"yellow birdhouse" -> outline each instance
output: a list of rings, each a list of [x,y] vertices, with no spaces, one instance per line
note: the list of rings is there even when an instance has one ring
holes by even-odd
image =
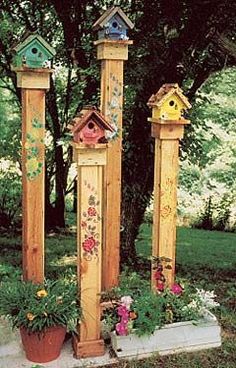
[[[152,95],[148,101],[147,105],[152,108],[152,118],[156,119],[165,120],[170,120],[177,121],[184,120],[183,115],[184,111],[192,107],[188,100],[183,94],[181,89],[179,88],[178,84],[164,84],[158,91],[157,93]]]

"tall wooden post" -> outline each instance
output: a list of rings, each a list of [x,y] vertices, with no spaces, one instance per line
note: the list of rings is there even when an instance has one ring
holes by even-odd
[[[44,146],[45,124],[45,94],[50,85],[50,75],[53,70],[45,69],[36,69],[24,67],[15,69],[17,76],[17,86],[22,89],[22,184],[23,188],[22,205],[22,211],[23,231],[22,235],[23,249],[23,274],[24,280],[31,280],[38,283],[43,282],[44,278],[44,181],[44,173],[45,159]]]
[[[13,69],[17,74],[17,87],[22,88],[22,184],[23,188],[22,205],[22,212],[23,230],[22,234],[23,248],[23,274],[24,280],[29,280],[39,283],[43,282],[44,278],[44,183],[45,157],[44,147],[45,125],[45,94],[50,86],[50,74],[54,71],[45,67],[50,65],[50,61],[55,54],[55,50],[39,35],[35,33],[31,34],[26,33],[20,42],[11,49],[14,54],[13,61],[14,66]]]
[[[182,117],[182,110],[191,107],[187,100],[183,95],[177,84],[169,84],[163,86],[157,93],[150,98],[148,105],[153,108],[152,113],[153,117],[148,119],[152,124],[152,135],[155,139],[154,198],[153,228],[152,253],[153,257],[163,257],[171,260],[168,265],[171,268],[164,268],[163,272],[166,282],[166,286],[170,286],[174,283],[175,269],[176,237],[176,223],[177,201],[177,183],[179,152],[179,140],[183,138],[184,129],[184,125],[190,123]],[[152,287],[156,290],[156,282],[154,269],[152,272]]]
[[[101,286],[102,264],[103,223],[103,187],[104,167],[106,163],[107,144],[96,144],[91,147],[83,144],[72,143],[73,147],[74,155],[78,170],[77,230],[78,278],[80,287],[81,305],[83,317],[79,329],[79,337],[74,339],[73,345],[76,357],[83,358],[93,356],[104,355],[104,343],[100,336],[100,300]]]
[[[106,11],[98,21],[94,25],[94,30],[99,30],[98,34],[99,40],[94,43],[97,47],[97,59],[101,61],[101,111],[111,124],[116,132],[116,138],[112,141],[108,151],[106,173],[106,200],[104,224],[105,230],[105,241],[103,254],[103,276],[102,281],[103,289],[108,289],[118,284],[120,253],[120,211],[121,189],[121,162],[122,140],[122,121],[123,99],[123,71],[124,61],[128,59],[128,46],[134,42],[127,39],[126,32],[128,28],[133,28],[133,24],[126,16],[120,8],[116,7],[112,7]]]
[[[69,126],[73,135],[73,140],[72,144],[73,148],[74,158],[77,164],[78,177],[77,204],[77,234],[78,274],[80,298],[82,311],[82,320],[78,329],[79,337],[74,339],[73,344],[76,357],[84,358],[86,357],[104,355],[104,343],[100,336],[100,301],[102,273],[102,264],[104,237],[104,168],[106,165],[108,144],[106,143],[106,131],[112,132],[113,128],[97,110],[91,106],[83,109],[78,116],[74,118]]]

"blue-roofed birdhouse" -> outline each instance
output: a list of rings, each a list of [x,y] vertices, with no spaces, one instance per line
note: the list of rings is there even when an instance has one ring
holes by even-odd
[[[128,40],[127,33],[128,29],[133,29],[134,25],[120,8],[114,6],[109,9],[94,23],[93,28],[94,30],[98,30],[98,39],[122,40]]]
[[[52,59],[56,52],[40,35],[36,34],[32,34],[25,38],[13,48],[15,55],[13,61],[14,67],[19,67],[26,66],[30,68],[42,68],[48,66],[48,62]]]

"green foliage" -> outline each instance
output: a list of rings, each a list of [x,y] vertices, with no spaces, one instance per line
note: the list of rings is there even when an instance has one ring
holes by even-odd
[[[56,281],[46,280],[44,284],[40,285],[29,282],[13,281],[5,282],[1,282],[0,308],[0,315],[6,316],[11,322],[13,327],[25,327],[28,331],[37,332],[43,331],[45,328],[58,325],[66,326],[68,330],[76,333],[77,322],[81,316],[80,308],[77,301],[77,283],[72,279],[66,278]]]
[[[0,264],[0,284],[2,281],[19,280],[20,280],[21,273],[19,269],[16,268],[12,265],[5,263],[7,264]]]
[[[116,288],[103,295],[103,300],[109,300],[108,307],[103,314],[103,323],[106,329],[110,328],[117,331],[117,326],[122,323],[122,318],[118,308],[124,308],[128,314],[123,323],[128,329],[128,333],[133,332],[139,336],[146,335],[150,335],[154,332],[156,328],[160,328],[164,325],[169,323],[185,321],[196,321],[203,317],[207,310],[214,308],[219,304],[214,301],[214,293],[208,293],[203,290],[199,291],[186,283],[174,284],[172,289],[165,287],[162,292],[157,292],[151,291],[147,281],[143,281],[142,277],[132,272],[131,277],[126,274],[122,274],[123,282],[120,288]],[[128,309],[123,298],[127,298],[130,302]],[[123,284],[126,284],[126,287],[122,289]]]
[[[19,174],[13,165],[8,161],[0,161],[0,227],[4,227],[6,228],[12,225],[16,225],[20,213],[21,203],[21,182]]]
[[[139,336],[146,335],[150,335],[154,332],[157,327],[163,326],[166,320],[165,315],[165,309],[166,305],[164,296],[155,294],[149,291],[147,291],[142,293],[142,295],[138,297],[134,301],[132,307],[134,311],[137,315],[137,319],[134,322],[133,328],[135,333]]]
[[[201,228],[207,230],[213,230],[213,218],[212,199],[210,196],[206,203],[203,211],[202,214],[200,214],[198,222],[195,225],[196,228]]]
[[[208,198],[204,207],[197,220],[194,224],[194,227],[203,229],[208,230],[217,230],[221,231],[234,230],[233,227],[230,230],[229,223],[231,212],[231,205],[232,201],[231,196],[225,194],[217,202],[216,200],[214,204],[211,197]]]

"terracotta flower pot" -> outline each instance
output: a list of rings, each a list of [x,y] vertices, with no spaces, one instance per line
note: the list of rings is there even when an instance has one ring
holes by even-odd
[[[23,345],[27,359],[33,362],[41,363],[45,363],[56,359],[59,357],[64,339],[66,334],[66,328],[62,326],[55,326],[49,328],[42,332],[30,332],[26,329],[24,327],[20,328],[21,337]]]

